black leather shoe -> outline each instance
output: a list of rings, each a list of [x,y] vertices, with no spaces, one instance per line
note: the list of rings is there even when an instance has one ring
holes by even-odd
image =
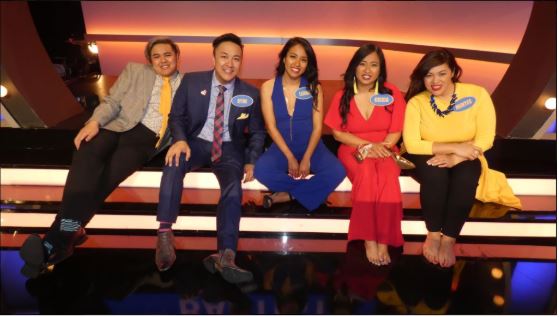
[[[43,245],[42,240],[37,234],[31,234],[25,241],[19,251],[20,256],[24,261],[25,263],[20,272],[25,276],[29,278],[35,278],[39,276],[46,268],[46,260],[45,251]]]
[[[217,262],[218,264],[220,258],[220,254],[219,253],[215,253],[211,255],[210,255],[203,259],[203,264],[207,271],[213,274],[217,271]]]
[[[46,266],[54,265],[59,263],[68,258],[73,254],[75,247],[82,244],[87,240],[87,236],[84,228],[80,226],[78,230],[74,232],[68,232],[62,231],[50,232],[45,236],[45,240],[53,243],[53,249],[50,255],[48,256]],[[55,235],[58,237],[53,237]]]
[[[156,256],[155,260],[158,270],[162,272],[167,270],[171,268],[174,263],[176,259],[175,249],[174,244],[174,237],[173,232],[171,230],[163,232],[158,232],[158,238],[156,246]]]
[[[225,249],[221,254],[220,260],[215,267],[221,274],[223,278],[227,281],[231,283],[242,283],[250,281],[253,279],[253,274],[249,271],[243,269],[239,267],[235,264],[235,252],[230,249]]]
[[[23,244],[19,252],[21,258],[26,262],[20,272],[25,276],[31,278],[35,278],[45,271],[47,267],[61,262],[72,255],[74,250],[75,246],[83,244],[87,240],[87,236],[83,227],[81,227],[75,232],[49,231],[45,237],[46,240],[53,245],[53,250],[47,258],[47,252],[43,244],[43,240],[38,235],[33,234],[28,237]]]

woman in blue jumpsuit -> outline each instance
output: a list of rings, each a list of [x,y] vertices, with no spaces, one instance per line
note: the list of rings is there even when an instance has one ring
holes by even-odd
[[[294,37],[287,42],[279,54],[279,61],[276,71],[276,77],[264,82],[261,88],[261,101],[262,111],[268,132],[274,143],[256,162],[254,174],[255,178],[274,193],[263,197],[263,207],[268,208],[274,203],[285,202],[294,199],[310,211],[320,206],[345,177],[345,171],[341,163],[326,147],[321,140],[322,133],[323,107],[322,91],[318,81],[318,70],[316,56],[309,42],[301,37]],[[313,176],[307,179],[312,170]]]

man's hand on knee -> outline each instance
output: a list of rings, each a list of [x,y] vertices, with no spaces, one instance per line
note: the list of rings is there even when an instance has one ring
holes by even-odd
[[[183,140],[175,142],[172,146],[171,146],[167,152],[165,159],[165,165],[169,166],[173,166],[173,161],[175,164],[175,166],[179,166],[179,160],[182,153],[185,153],[186,160],[187,162],[190,158],[191,154],[191,150],[187,142]]]
[[[83,127],[78,133],[74,140],[74,143],[77,149],[79,150],[82,141],[84,140],[88,142],[99,133],[99,124],[96,120],[92,120]]]

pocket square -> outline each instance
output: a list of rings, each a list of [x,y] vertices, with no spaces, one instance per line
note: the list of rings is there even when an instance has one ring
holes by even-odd
[[[249,116],[249,114],[247,113],[240,113],[242,114],[238,116],[236,120],[243,120],[248,118]]]

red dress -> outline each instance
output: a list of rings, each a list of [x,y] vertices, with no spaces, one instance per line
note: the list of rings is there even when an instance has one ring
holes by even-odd
[[[400,246],[404,243],[401,229],[401,221],[403,216],[401,192],[398,177],[401,171],[392,158],[368,158],[359,164],[351,154],[356,148],[341,143],[338,152],[338,157],[346,169],[347,175],[352,184],[352,208],[349,226],[348,240],[366,240],[393,246]],[[334,96],[324,122],[327,126],[338,131],[347,132],[366,140],[377,143],[383,141],[388,133],[402,131],[404,118],[405,104],[404,98],[397,87],[385,82],[385,86],[393,91],[394,102],[387,107],[389,111],[380,106],[376,106],[371,116],[367,121],[362,115],[357,107],[354,99],[351,100],[346,126],[342,127],[342,119],[339,113],[339,106],[343,91],[338,91]]]

